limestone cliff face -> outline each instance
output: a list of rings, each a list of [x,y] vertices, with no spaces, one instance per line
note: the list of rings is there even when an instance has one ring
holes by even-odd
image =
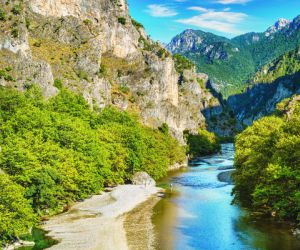
[[[16,87],[21,90],[32,84],[40,85],[45,96],[49,98],[59,91],[56,87],[58,82],[73,91],[81,93],[90,104],[102,108],[108,105],[112,104],[123,110],[132,110],[140,114],[145,124],[155,127],[159,126],[163,123],[167,123],[177,138],[182,140],[182,132],[187,129],[195,131],[206,123],[201,111],[214,105],[218,106],[218,102],[204,87],[199,85],[199,79],[207,82],[207,76],[196,74],[193,70],[184,72],[184,81],[179,81],[180,76],[175,69],[174,62],[171,55],[157,43],[149,39],[145,33],[142,26],[131,19],[125,0],[42,0],[10,1],[7,5],[5,0],[0,0],[1,4],[6,15],[0,22],[0,69],[6,72],[9,77],[1,77],[0,85]]]

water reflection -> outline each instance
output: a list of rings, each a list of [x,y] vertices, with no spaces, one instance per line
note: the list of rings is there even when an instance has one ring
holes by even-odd
[[[289,230],[286,226],[275,224],[268,221],[251,221],[245,212],[235,205],[231,205],[232,198],[231,193],[233,186],[229,183],[219,181],[218,176],[226,181],[226,176],[232,172],[233,162],[234,148],[232,144],[223,144],[221,153],[213,156],[196,159],[191,162],[191,166],[187,171],[175,174],[164,181],[171,182],[179,195],[171,196],[160,201],[155,210],[154,223],[159,234],[159,242],[156,249],[175,249],[186,250],[190,249],[205,250],[246,250],[250,249],[273,250],[296,250],[300,249],[300,242],[292,236]],[[220,176],[224,172],[228,173]]]

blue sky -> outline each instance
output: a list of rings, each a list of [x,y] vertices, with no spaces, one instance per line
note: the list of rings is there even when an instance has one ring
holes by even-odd
[[[131,16],[143,24],[148,34],[155,40],[159,40],[166,43],[170,41],[172,37],[180,33],[187,28],[198,29],[211,32],[222,36],[231,37],[251,31],[260,32],[264,31],[276,21],[280,18],[291,20],[300,14],[300,0],[167,0],[163,1],[159,0],[128,0]]]

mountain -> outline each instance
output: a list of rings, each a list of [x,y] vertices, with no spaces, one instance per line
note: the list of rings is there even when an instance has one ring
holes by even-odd
[[[292,21],[281,19],[264,32],[260,33],[251,32],[231,39],[217,36],[213,34],[201,31],[187,30],[173,38],[166,48],[172,53],[178,53],[183,55],[190,59],[196,64],[199,71],[208,74],[216,87],[226,98],[231,95],[239,93],[245,89],[245,85],[255,74],[262,66],[274,60],[284,53],[294,49],[300,44],[300,15]]]
[[[126,1],[122,0],[83,1],[79,0],[68,1],[34,0],[7,3],[1,0],[0,19],[0,86],[17,88],[22,91],[34,84],[39,85],[45,97],[50,98],[58,94],[60,85],[82,95],[94,109],[101,109],[112,104],[120,109],[138,112],[144,124],[156,128],[167,122],[175,137],[182,141],[184,130],[196,131],[201,126],[205,126],[205,118],[199,111],[219,103],[204,87],[199,85],[199,79],[205,82],[208,78],[203,74],[197,74],[192,67],[185,72],[186,78],[182,77],[183,72],[178,73],[172,56],[160,44],[153,41],[146,35],[142,25],[130,17]]]
[[[226,96],[232,93],[231,86],[236,90],[237,86],[241,85],[241,82],[246,80],[250,72],[254,72],[255,67],[250,53],[240,47],[229,39],[214,35],[214,34],[201,31],[191,30],[187,30],[174,38],[172,40],[166,47],[170,52],[174,54],[176,53],[184,55],[195,63],[199,72],[204,72],[209,75],[210,79],[217,83],[217,88]],[[238,72],[238,74],[232,74],[232,72]]]
[[[300,46],[297,49],[286,53],[270,63],[263,66],[250,81],[250,84],[244,93],[231,96],[228,98],[227,103],[230,108],[235,114],[239,122],[245,126],[251,125],[253,121],[265,116],[271,114],[276,110],[276,106],[279,102],[296,94],[300,94]]]

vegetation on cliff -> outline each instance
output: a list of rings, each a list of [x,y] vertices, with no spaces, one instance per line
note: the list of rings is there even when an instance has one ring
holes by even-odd
[[[74,94],[65,89],[61,89],[60,93],[47,101],[44,100],[38,88],[30,84],[24,94],[12,89],[0,88],[0,122],[1,126],[0,143],[0,245],[21,235],[27,233],[38,217],[49,215],[64,211],[73,202],[98,192],[104,187],[123,183],[131,178],[136,171],[147,171],[155,180],[167,174],[168,167],[176,162],[182,162],[185,158],[184,148],[173,138],[169,134],[166,126],[160,130],[155,130],[141,125],[135,115],[119,111],[109,106],[100,112],[92,111],[90,107],[82,97]]]
[[[299,223],[300,219],[300,168],[300,106],[299,97],[295,97],[291,101],[285,100],[278,105],[277,115],[263,118],[261,120],[254,122],[253,126],[249,127],[236,138],[236,148],[235,165],[237,170],[234,174],[235,187],[233,192],[235,196],[235,202],[239,201],[243,205],[249,207],[254,211],[260,214],[271,215],[281,219],[291,220]]]

